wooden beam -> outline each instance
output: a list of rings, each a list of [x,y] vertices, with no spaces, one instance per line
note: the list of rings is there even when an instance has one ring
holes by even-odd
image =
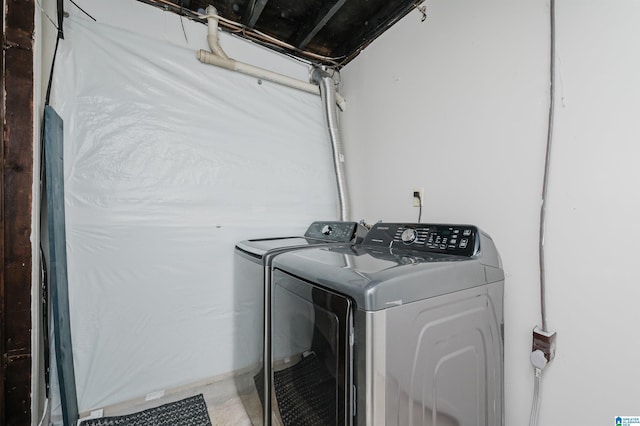
[[[301,40],[296,41],[297,49],[303,50],[308,44],[316,35],[327,23],[340,9],[345,4],[346,0],[337,0],[334,5],[329,8],[329,10],[324,13],[319,14],[319,17],[315,23],[312,29],[306,34],[302,34],[300,37]]]
[[[32,249],[30,240],[32,229],[33,146],[34,140],[33,63],[33,47],[35,0],[5,0],[2,16],[4,30],[2,37],[3,56],[1,77],[4,96],[1,103],[3,131],[0,155],[2,167],[0,171],[0,247],[0,313],[2,329],[0,343],[2,380],[0,407],[0,424],[14,425],[31,423],[31,327]]]
[[[268,1],[269,0],[251,0],[249,8],[248,7],[249,14],[247,15],[246,24],[249,28],[253,29],[256,23],[263,11]]]

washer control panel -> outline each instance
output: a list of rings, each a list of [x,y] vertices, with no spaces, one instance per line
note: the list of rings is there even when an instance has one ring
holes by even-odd
[[[452,254],[470,257],[476,254],[479,248],[478,228],[471,225],[425,224],[378,223],[370,230],[364,240],[364,245],[389,247],[430,252]]]
[[[347,243],[352,242],[359,237],[361,239],[366,231],[362,226],[355,222],[326,221],[328,222],[319,221],[311,223],[304,236],[307,238],[335,242],[342,242]]]

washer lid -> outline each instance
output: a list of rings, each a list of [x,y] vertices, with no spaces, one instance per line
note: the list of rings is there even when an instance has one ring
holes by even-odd
[[[255,239],[242,241],[236,244],[236,249],[246,253],[253,257],[262,258],[266,252],[270,250],[291,247],[305,247],[318,241],[303,238],[305,237],[281,237],[279,238]]]
[[[298,278],[333,290],[351,297],[356,303],[358,309],[369,311],[380,310],[499,281],[504,280],[504,273],[498,264],[493,264],[483,257],[484,250],[491,261],[498,256],[490,239],[479,231],[480,245],[481,249],[472,257],[466,256],[382,247],[359,245],[326,246],[284,253],[274,258],[273,265],[279,271],[274,278],[274,284],[281,277]]]
[[[317,221],[310,224],[303,238],[299,236],[289,237],[267,238],[247,240],[241,242],[236,245],[236,250],[256,259],[261,259],[267,251],[278,249],[288,249],[303,248],[314,245],[334,243],[341,243],[358,242],[363,239],[366,234],[366,230],[362,226],[355,222],[335,221]]]

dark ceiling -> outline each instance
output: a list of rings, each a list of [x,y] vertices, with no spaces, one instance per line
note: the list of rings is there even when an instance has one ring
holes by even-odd
[[[365,47],[424,0],[139,0],[186,16],[192,19],[205,22],[201,15],[208,5],[216,6],[219,15],[226,19],[220,21],[221,30],[231,32],[279,51],[311,62],[340,68],[357,56]]]

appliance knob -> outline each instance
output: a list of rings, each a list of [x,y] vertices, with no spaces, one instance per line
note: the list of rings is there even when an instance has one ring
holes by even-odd
[[[322,234],[327,235],[327,236],[331,234],[333,230],[329,225],[325,225],[321,230]]]
[[[416,230],[412,229],[405,229],[401,235],[401,239],[403,243],[407,244],[411,244],[412,243],[417,239],[417,234]]]

